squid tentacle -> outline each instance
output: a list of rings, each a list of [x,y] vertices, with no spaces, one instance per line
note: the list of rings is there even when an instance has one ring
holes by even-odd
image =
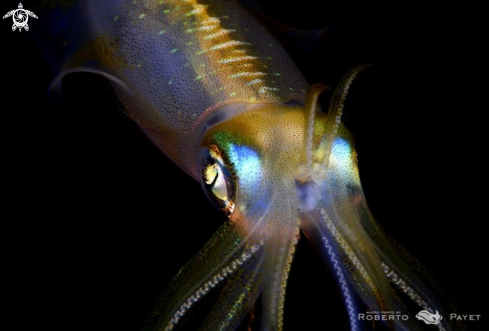
[[[247,244],[242,254],[237,258],[214,274],[199,288],[190,295],[182,300],[180,305],[174,312],[172,317],[164,328],[165,331],[169,331],[173,329],[189,309],[198,301],[207,294],[214,288],[242,267],[246,268],[245,264],[249,262],[253,258],[256,256],[261,244]]]
[[[266,250],[267,258],[264,270],[264,283],[262,299],[263,301],[263,329],[268,330],[283,330],[283,319],[285,300],[285,290],[290,268],[298,241],[300,232],[299,227],[299,222],[296,211],[294,209],[294,201],[289,198],[294,196],[293,187],[283,179],[280,185],[277,185],[277,189],[272,197],[273,213],[269,214],[267,220],[273,233],[267,233]]]
[[[316,244],[319,252],[329,264],[336,277],[345,304],[351,331],[356,331],[361,329],[359,325],[358,316],[359,309],[356,295],[347,278],[346,271],[343,265],[340,261],[341,257],[338,251],[335,247],[334,238],[326,231],[320,229],[325,227],[323,224],[312,221],[314,219],[320,217],[317,210],[315,211],[311,211],[301,214],[303,232],[312,243]]]
[[[333,247],[330,242],[326,236],[322,237],[323,243],[333,267],[336,272],[336,274],[342,293],[345,302],[351,329],[351,331],[356,331],[359,329],[357,320],[358,312],[355,306],[353,299],[353,295],[347,283],[346,278],[338,260],[337,255]]]
[[[149,318],[147,325],[147,330],[163,330],[169,325],[170,321],[177,322],[188,310],[187,306],[191,306],[219,282],[233,272],[254,254],[256,250],[251,242],[247,242],[240,236],[233,223],[228,221],[222,225],[219,229],[195,257],[184,266],[174,278],[162,297],[160,302],[157,307]]]
[[[290,232],[288,236],[283,238],[282,249],[277,253],[273,247],[274,252],[269,253],[266,271],[267,286],[263,288],[264,322],[266,330],[283,330],[283,320],[285,300],[285,290],[290,268],[297,243],[297,238],[300,230],[296,226],[295,230]]]
[[[449,315],[448,307],[452,312],[457,310],[451,305],[450,301],[429,274],[412,255],[392,239],[375,223],[373,218],[368,209],[363,192],[359,197],[356,206],[357,210],[364,210],[369,216],[362,219],[363,225],[371,239],[377,243],[376,247],[383,271],[393,288],[398,290],[403,293],[414,303],[421,309],[434,313],[438,311],[445,316]],[[446,318],[436,325],[441,330],[450,330],[451,328]],[[442,304],[441,300],[442,300],[449,304]],[[462,326],[457,325],[457,327],[462,328]]]
[[[405,299],[393,290],[393,285],[423,309],[442,310],[442,306],[433,294],[424,283],[430,279],[421,272],[414,271],[409,273],[409,279],[403,270],[411,270],[407,264],[415,260],[403,252],[397,253],[395,247],[385,236],[375,222],[367,206],[360,182],[355,151],[352,137],[341,121],[345,102],[350,86],[359,73],[366,66],[354,68],[346,75],[335,92],[331,102],[329,111],[326,116],[323,134],[315,155],[313,177],[311,181],[297,185],[297,194],[299,198],[300,214],[303,228],[310,239],[320,246],[321,253],[335,265],[331,253],[336,254],[340,257],[341,269],[346,277],[337,271],[337,277],[350,318],[352,329],[356,326],[351,317],[352,308],[351,297],[345,290],[344,281],[347,280],[346,289],[354,288],[357,295],[369,310],[396,310],[413,314],[407,307]],[[421,327],[412,316],[408,321],[385,321],[389,328],[397,330],[415,330]],[[445,320],[438,324],[439,330],[448,330],[449,326]]]
[[[343,111],[345,104],[346,98],[349,92],[351,86],[354,81],[363,70],[372,66],[370,65],[361,65],[351,69],[348,73],[346,73],[335,90],[329,106],[324,130],[325,134],[323,134],[319,147],[322,152],[320,156],[315,159],[314,163],[322,165],[315,173],[315,179],[323,178],[324,179],[329,168],[329,162],[333,144],[338,134],[338,131],[342,122]]]
[[[255,251],[252,259],[229,276],[229,278],[217,301],[202,326],[201,330],[232,330],[236,328],[244,317],[252,308],[261,292],[261,283],[263,278],[262,267],[264,259],[263,248],[263,242],[254,246]]]

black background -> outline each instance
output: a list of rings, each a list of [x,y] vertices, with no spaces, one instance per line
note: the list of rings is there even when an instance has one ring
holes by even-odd
[[[2,68],[1,108],[2,220],[2,256],[3,291],[9,308],[6,315],[22,330],[29,324],[55,329],[139,330],[162,290],[177,271],[208,239],[224,219],[207,200],[200,187],[158,151],[123,113],[110,88],[102,79],[84,73],[65,79],[64,97],[56,102],[48,101],[45,94],[52,77],[51,70],[30,36],[36,25],[36,19],[29,20],[31,32],[11,32],[11,21],[6,19],[0,25]],[[372,211],[384,228],[424,264],[446,290],[463,314],[480,314],[487,320],[487,277],[484,269],[487,259],[486,207],[487,203],[486,124],[483,116],[487,111],[482,44],[488,40],[482,29],[481,9],[458,4],[437,6],[415,1],[394,3],[365,2],[361,5],[347,1],[333,4],[304,0],[289,6],[281,1],[261,1],[262,10],[283,23],[300,28],[328,29],[320,41],[303,55],[292,49],[291,53],[308,80],[334,86],[348,69],[357,64],[372,63],[377,65],[364,72],[352,88],[347,107],[347,120],[356,138],[362,182]],[[347,325],[341,314],[342,309],[330,277],[306,242],[302,239],[292,268],[286,301],[286,328],[290,330],[345,330]],[[485,321],[468,323],[468,330],[487,330]],[[4,12],[17,8],[17,1],[3,1],[0,8]]]

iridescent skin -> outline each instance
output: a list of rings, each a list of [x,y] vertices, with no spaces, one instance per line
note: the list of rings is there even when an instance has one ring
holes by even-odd
[[[421,309],[444,312],[443,307],[423,283],[424,276],[410,266],[412,260],[403,253],[397,253],[375,223],[365,201],[359,178],[353,138],[341,122],[343,103],[350,85],[359,70],[353,70],[337,88],[327,115],[319,111],[316,98],[324,88],[317,86],[309,87],[293,63],[275,40],[234,1],[165,0],[161,1],[107,1],[90,3],[66,1],[54,10],[58,18],[83,13],[72,17],[78,24],[66,27],[66,32],[49,41],[51,55],[63,64],[60,76],[77,71],[101,73],[111,81],[129,115],[164,153],[190,175],[200,182],[211,200],[230,218],[199,253],[179,272],[166,292],[162,306],[156,310],[149,325],[152,330],[173,330],[199,300],[219,284],[223,284],[220,295],[201,328],[212,330],[233,330],[252,309],[259,297],[262,301],[260,329],[283,330],[284,295],[290,266],[301,232],[316,245],[320,253],[333,269],[344,299],[352,331],[363,327],[356,314],[367,311],[400,311],[411,316],[408,321],[384,321],[388,328],[416,330],[422,327],[397,294],[405,292],[405,299]],[[449,327],[444,319],[437,329],[446,331]]]

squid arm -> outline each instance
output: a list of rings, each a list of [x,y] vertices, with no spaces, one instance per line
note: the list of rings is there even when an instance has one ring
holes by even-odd
[[[413,268],[420,265],[409,254],[383,232],[376,223],[369,209],[361,186],[356,153],[352,136],[342,122],[344,104],[350,87],[355,78],[366,66],[361,66],[351,70],[339,84],[332,99],[324,125],[324,134],[316,151],[308,149],[308,153],[312,154],[313,164],[306,169],[314,169],[305,181],[303,177],[298,177],[297,185],[302,229],[308,238],[313,241],[319,252],[330,264],[335,274],[345,302],[352,330],[359,329],[358,313],[366,309],[372,311],[397,311],[408,312],[413,304],[420,310],[427,310],[434,314],[436,310],[448,315],[438,298],[443,296],[436,291],[435,283],[421,267]],[[416,330],[422,327],[411,312],[408,320],[386,321],[390,329]],[[442,320],[437,326],[439,330],[450,330],[448,322]],[[310,108],[309,112],[315,112],[316,108]],[[313,132],[309,127],[308,132]]]

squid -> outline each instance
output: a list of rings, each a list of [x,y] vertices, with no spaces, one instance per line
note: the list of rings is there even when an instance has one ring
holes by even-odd
[[[387,237],[375,221],[368,207],[360,180],[354,138],[343,122],[343,109],[350,85],[366,66],[356,67],[346,74],[334,91],[328,109],[321,110],[317,97],[329,88],[320,84],[309,85],[278,41],[236,0],[122,0],[118,1],[45,1],[33,8],[48,23],[38,32],[43,50],[56,63],[59,73],[52,83],[53,92],[60,88],[63,77],[73,72],[89,72],[101,75],[110,83],[128,115],[163,153],[191,177],[198,181],[211,202],[226,215],[227,220],[201,250],[176,275],[163,296],[162,303],[150,317],[146,330],[163,331],[182,329],[196,310],[202,309],[201,301],[212,294],[216,297],[200,326],[203,330],[235,330],[252,314],[252,328],[264,330],[283,330],[285,295],[290,268],[299,239],[306,238],[313,243],[322,259],[330,268],[341,294],[351,330],[385,329],[398,330],[454,330],[447,317],[428,326],[414,316],[421,310],[427,316],[449,316],[442,300],[431,289],[428,276],[413,266],[414,260]]]

